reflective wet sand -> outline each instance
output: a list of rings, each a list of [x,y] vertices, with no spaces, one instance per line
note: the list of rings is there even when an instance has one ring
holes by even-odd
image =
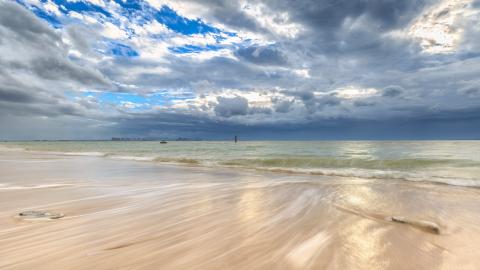
[[[66,157],[3,151],[0,156],[0,269],[478,269],[480,264],[480,189],[401,181],[367,180],[348,178],[338,178],[192,167],[176,167],[143,162],[118,161],[95,157]],[[434,234],[417,227],[390,221],[392,215],[433,222],[440,227],[440,234]],[[21,211],[42,210],[65,214],[64,218],[53,220],[21,220],[16,215]]]

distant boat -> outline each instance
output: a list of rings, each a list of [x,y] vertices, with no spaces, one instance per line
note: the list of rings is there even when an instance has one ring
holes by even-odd
[[[160,140],[160,144],[167,144],[167,141],[162,140],[161,142]]]

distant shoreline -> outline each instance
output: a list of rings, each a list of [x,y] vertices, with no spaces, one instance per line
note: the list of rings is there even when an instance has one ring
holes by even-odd
[[[133,139],[123,140],[101,139],[36,139],[14,140],[0,140],[0,142],[111,142],[153,142],[158,141],[181,142],[203,142],[201,141],[210,142],[223,142],[234,141],[233,137],[232,139],[191,139],[187,140],[167,139]],[[245,141],[252,142],[263,142],[267,141],[286,142],[293,142],[297,141],[302,142],[313,142],[317,141],[322,142],[388,142],[393,142],[397,141],[401,142],[410,141],[479,141],[480,138],[476,139],[244,139],[240,138],[239,142]]]

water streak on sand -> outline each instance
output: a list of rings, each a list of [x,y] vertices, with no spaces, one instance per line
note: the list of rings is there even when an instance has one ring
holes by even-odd
[[[0,269],[146,269],[369,269],[439,269],[478,269],[480,254],[476,245],[480,239],[480,189],[391,180],[329,177],[316,175],[299,175],[219,168],[211,169],[199,166],[166,166],[151,162],[137,162],[86,156],[58,156],[56,163],[21,163],[21,170],[10,162],[0,162],[0,188],[23,187],[2,190],[0,204]],[[45,222],[20,221],[13,216],[31,210],[66,214],[62,218]],[[52,157],[47,154],[0,151],[0,159],[27,161]],[[420,229],[438,223],[441,235]]]
[[[38,189],[56,188],[67,187],[73,187],[76,185],[72,184],[48,184],[32,185],[22,186],[6,184],[0,184],[0,191],[5,190],[19,190]]]
[[[302,243],[298,246],[293,248],[286,256],[287,259],[294,267],[303,269],[307,266],[308,262],[312,260],[316,254],[320,253],[322,250],[328,243],[330,236],[326,232],[322,231],[317,234],[311,238]]]

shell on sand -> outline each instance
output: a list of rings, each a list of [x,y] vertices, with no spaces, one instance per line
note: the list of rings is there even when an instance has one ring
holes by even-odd
[[[58,219],[64,217],[64,214],[60,213],[54,213],[46,211],[23,211],[25,212],[20,212],[16,217],[23,220],[47,220]]]

